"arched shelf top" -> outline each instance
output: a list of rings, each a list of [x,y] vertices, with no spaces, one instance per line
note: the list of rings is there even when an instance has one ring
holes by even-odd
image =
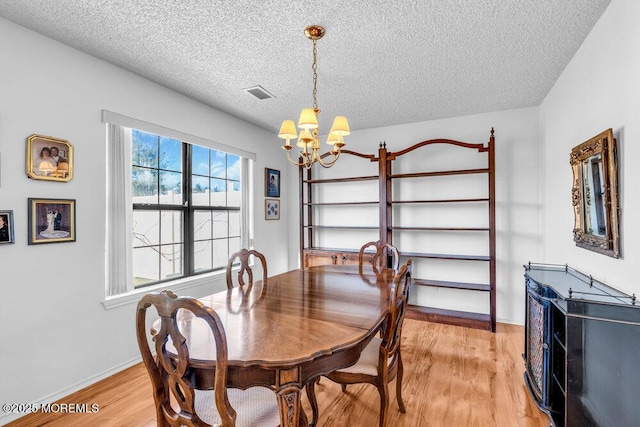
[[[346,150],[344,149],[340,151],[342,152],[340,153],[347,154],[348,154],[363,158],[368,159],[373,162],[373,161],[377,161],[379,159],[373,154],[364,154],[350,150]]]
[[[365,154],[353,151],[352,150],[342,149],[340,152],[341,156],[343,154],[347,154],[367,159],[373,162],[378,160],[378,158],[374,155],[376,154]],[[320,156],[324,159],[327,156],[331,155],[331,152],[327,152]]]
[[[448,139],[431,139],[433,140],[428,140],[417,143],[403,150],[396,152],[390,152],[389,155],[390,158],[394,158],[408,153],[417,149],[428,145],[441,144],[445,144],[458,146],[466,148],[475,149],[479,152],[485,152],[489,150],[489,146],[481,143],[475,144],[454,140]]]

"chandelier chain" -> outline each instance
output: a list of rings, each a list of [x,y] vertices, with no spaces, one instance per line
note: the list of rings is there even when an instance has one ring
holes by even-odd
[[[318,110],[317,101],[317,56],[316,39],[312,40],[313,44],[313,62],[312,66],[313,76],[313,90],[312,94],[313,98],[313,106],[314,110]]]

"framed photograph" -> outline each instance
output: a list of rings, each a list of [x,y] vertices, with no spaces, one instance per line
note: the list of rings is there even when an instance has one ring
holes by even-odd
[[[14,236],[14,229],[13,210],[0,210],[0,244],[6,244],[15,243]]]
[[[28,217],[29,225],[28,244],[31,245],[45,243],[50,243],[71,242],[76,240],[75,219],[75,200],[67,199],[28,198]]]
[[[47,136],[37,135],[28,136],[27,143],[26,166],[26,172],[29,178],[43,180],[67,182],[73,178],[73,147],[68,141]]]
[[[274,199],[265,199],[265,220],[280,220],[280,200]]]
[[[280,197],[280,171],[273,169],[265,168],[265,197]]]

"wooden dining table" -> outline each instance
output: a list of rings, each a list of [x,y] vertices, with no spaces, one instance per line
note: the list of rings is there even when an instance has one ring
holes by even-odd
[[[296,426],[306,423],[307,418],[301,407],[301,392],[305,385],[323,374],[352,365],[357,361],[361,352],[383,324],[388,313],[389,289],[393,280],[393,270],[385,270],[376,274],[371,267],[360,273],[358,265],[329,265],[289,271],[255,283],[251,286],[238,287],[213,294],[199,299],[217,312],[225,328],[228,347],[228,387],[245,388],[252,386],[268,386],[276,392],[282,426]],[[190,347],[190,358],[194,372],[195,388],[210,389],[214,386],[215,368],[215,344],[206,323],[182,312],[178,317],[179,326]]]

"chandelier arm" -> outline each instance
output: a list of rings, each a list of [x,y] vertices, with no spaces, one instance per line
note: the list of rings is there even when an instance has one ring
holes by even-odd
[[[333,166],[338,159],[340,155],[340,151],[336,152],[338,153],[330,152],[334,157],[331,161],[325,162],[322,160],[322,156],[318,156],[317,162],[322,166],[326,168]]]
[[[309,162],[301,161],[303,162],[298,162],[293,160],[290,155],[289,151],[288,149],[286,153],[288,161],[295,166],[301,167],[299,166],[306,166],[304,165]]]

